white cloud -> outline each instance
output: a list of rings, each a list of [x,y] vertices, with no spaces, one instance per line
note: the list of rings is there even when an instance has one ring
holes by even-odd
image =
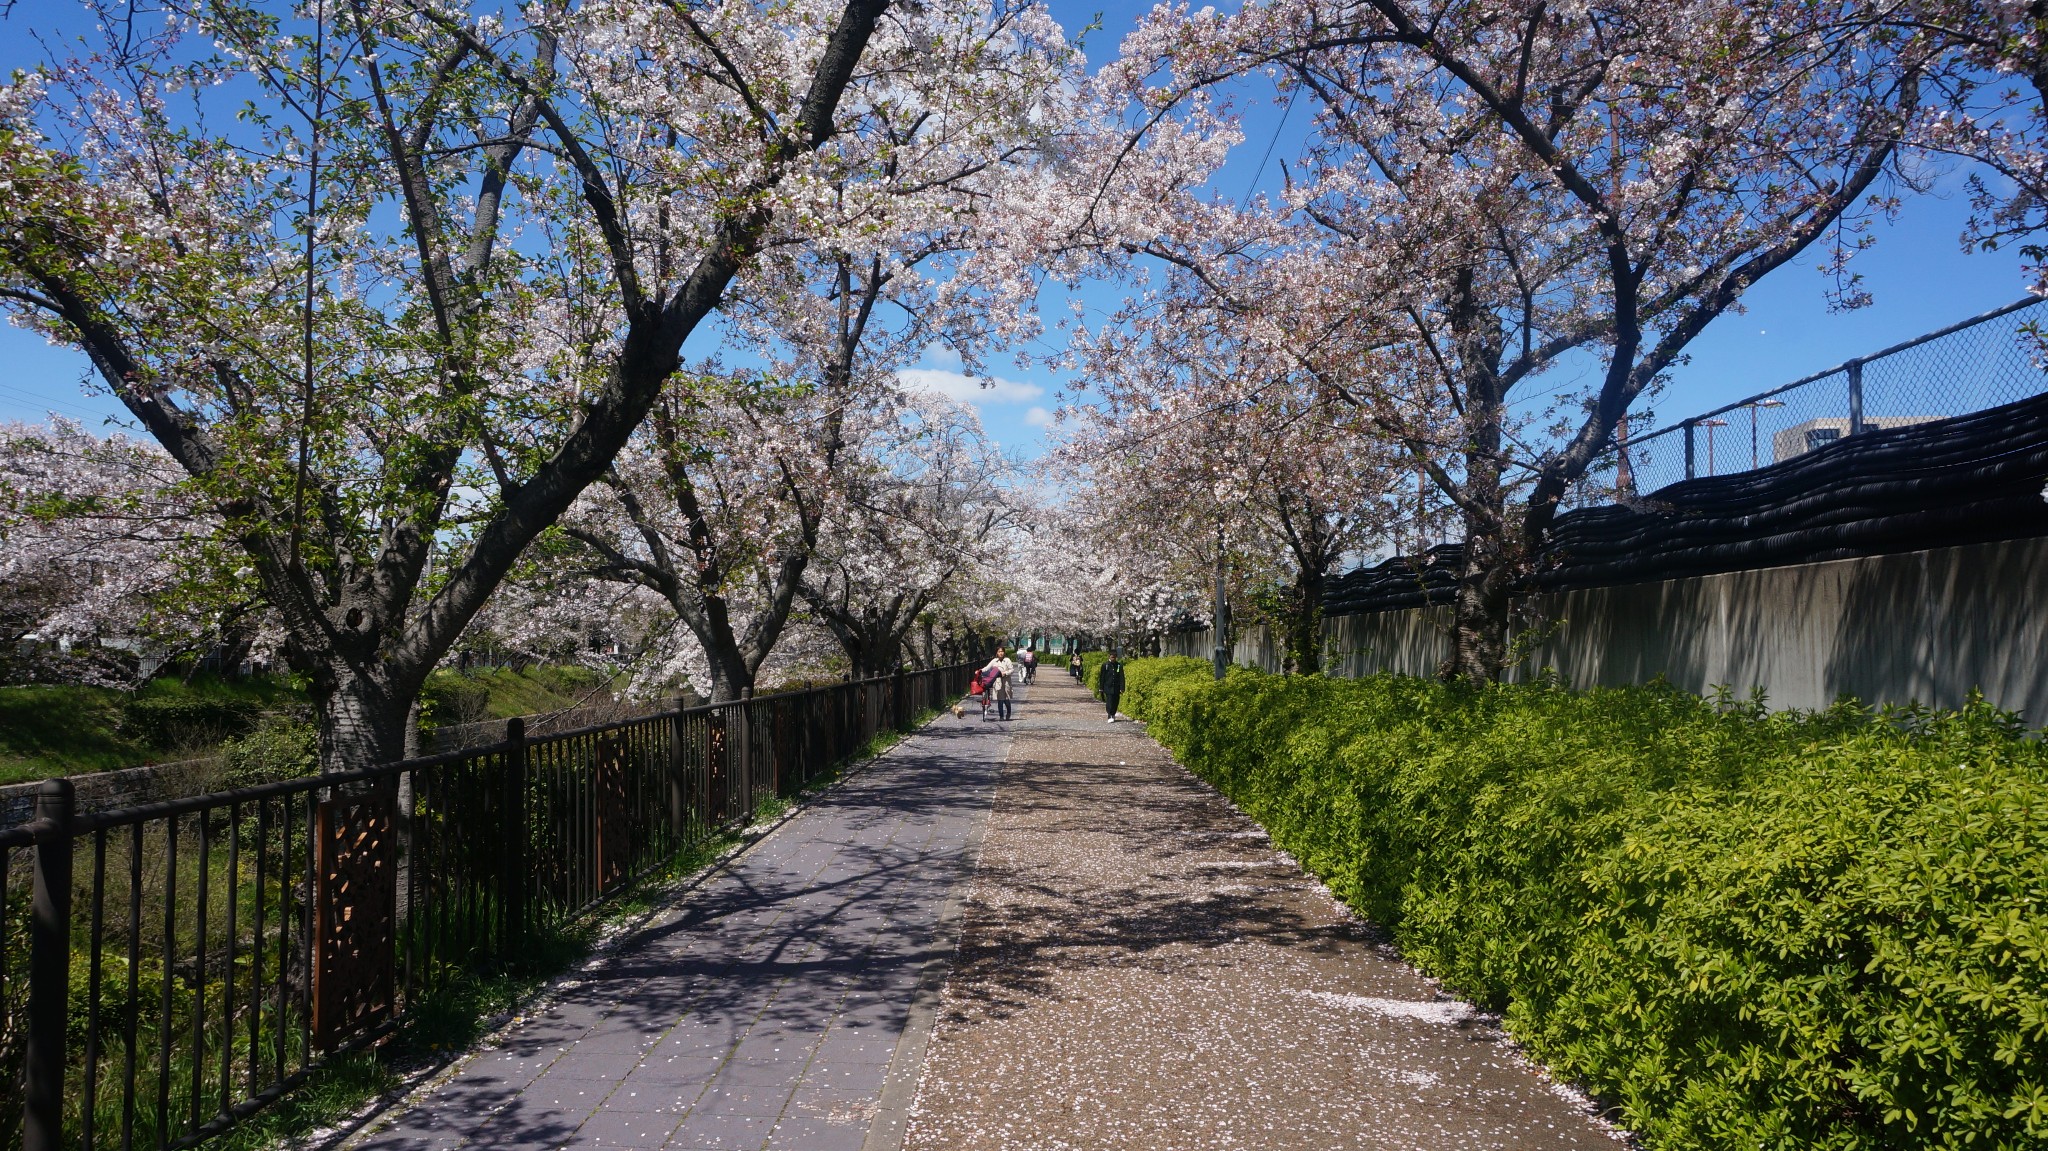
[[[1025,403],[1041,398],[1046,389],[1034,384],[995,377],[978,379],[957,371],[935,368],[910,368],[897,372],[899,382],[905,389],[934,393],[951,400],[973,404],[1002,403]]]
[[[952,370],[961,367],[963,362],[961,355],[951,347],[943,343],[933,343],[924,348],[924,359],[939,368]]]
[[[1023,418],[1025,423],[1031,426],[1043,428],[1050,426],[1053,422],[1053,413],[1048,409],[1042,406],[1032,406],[1026,412]]]

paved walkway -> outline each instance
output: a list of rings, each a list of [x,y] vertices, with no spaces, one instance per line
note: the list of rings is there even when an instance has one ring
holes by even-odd
[[[1009,734],[971,714],[967,723],[946,715],[771,833],[588,973],[550,1008],[516,1027],[499,1046],[474,1056],[422,1102],[354,1141],[357,1151],[549,1151],[562,1147],[684,1151],[777,1148],[836,1151],[896,1145],[923,1048],[940,967],[957,945],[948,915],[969,876]]]
[[[1122,1151],[1126,1149],[1573,1148],[1615,1145],[1582,1104],[1521,1061],[1494,1029],[1397,960],[1244,818],[1131,724],[1106,725],[1099,703],[1051,668],[1003,726],[947,715],[787,822],[589,971],[553,1005],[465,1064],[417,1105],[356,1139],[352,1151],[553,1151],[558,1148],[850,1151]]]
[[[1615,1148],[1615,1135],[1587,1114],[1585,1104],[1526,1064],[1494,1027],[1400,961],[1240,813],[1181,768],[1135,724],[1106,725],[1100,705],[1078,688],[1055,679],[1021,712],[965,910],[963,936],[908,1127],[907,1151],[1210,1151],[1224,1147],[1272,1151]]]

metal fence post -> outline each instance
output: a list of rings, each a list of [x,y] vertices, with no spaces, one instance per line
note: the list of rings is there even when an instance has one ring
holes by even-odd
[[[1861,434],[1864,430],[1864,415],[1863,360],[1852,360],[1847,363],[1848,395],[1848,429],[1846,434],[1851,436]]]
[[[504,819],[499,847],[500,947],[501,962],[508,961],[525,940],[528,914],[526,886],[527,822],[527,747],[524,718],[514,717],[507,720],[505,767],[501,781],[501,806]]]
[[[674,834],[679,843],[687,839],[690,795],[694,792],[687,785],[684,713],[687,706],[685,698],[679,695],[674,700],[676,714],[671,724],[670,787],[670,819]]]
[[[1685,477],[1688,481],[1696,477],[1695,461],[1695,422],[1689,419],[1683,422],[1684,436],[1684,451]]]
[[[33,872],[32,929],[26,1051],[24,1151],[59,1151],[63,1143],[63,1089],[66,1053],[70,957],[74,790],[69,780],[51,779],[40,785],[36,802],[37,822],[52,828],[36,844]]]
[[[739,722],[739,770],[738,774],[742,789],[742,818],[751,822],[755,803],[755,781],[753,775],[753,765],[754,689],[750,686],[742,689],[741,703],[736,712]]]

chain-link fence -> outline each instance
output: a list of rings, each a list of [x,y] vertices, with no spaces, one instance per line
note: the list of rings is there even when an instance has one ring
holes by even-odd
[[[2048,391],[2043,355],[2048,352],[2048,333],[2040,330],[2045,300],[2030,298],[1656,430],[1644,428],[1640,417],[1617,430],[1618,448],[1608,450],[1576,487],[1568,504],[1591,506],[1625,501],[1685,479],[1743,472],[1792,459],[1847,436],[1944,419],[2020,400]]]

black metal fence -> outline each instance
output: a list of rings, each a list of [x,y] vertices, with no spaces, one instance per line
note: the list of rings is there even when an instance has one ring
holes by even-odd
[[[582,706],[525,716],[528,738],[569,730],[619,723],[651,716],[662,711],[662,707],[629,702],[618,702]],[[505,720],[499,719],[461,723],[443,723],[421,732],[421,754],[434,754],[474,749],[496,744],[502,737]]]
[[[657,714],[548,736],[529,736],[515,719],[493,745],[356,771],[115,810],[77,813],[67,780],[43,783],[35,822],[0,832],[0,1150],[182,1149],[220,1132],[289,1091],[326,1061],[380,1042],[435,989],[460,972],[499,967],[537,933],[560,925],[689,848],[749,819],[763,799],[801,790],[887,729],[906,730],[919,714],[960,695],[968,669],[949,667]]]
[[[1572,507],[1621,503],[1683,480],[1744,472],[1790,460],[1840,439],[1871,430],[1887,430],[1975,412],[2034,396],[2048,389],[2042,361],[2046,334],[2037,330],[2045,300],[2032,297],[1653,431],[1638,416],[1617,433],[1618,444],[1599,460],[1566,500]]]

